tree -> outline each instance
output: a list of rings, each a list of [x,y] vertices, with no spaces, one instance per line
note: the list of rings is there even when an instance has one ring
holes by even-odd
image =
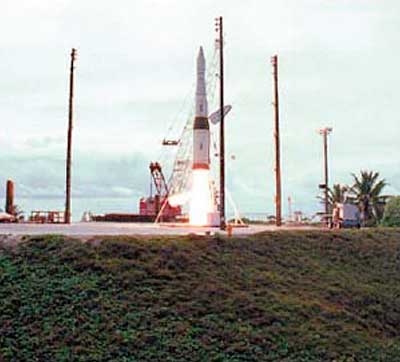
[[[351,187],[350,192],[354,198],[354,203],[358,205],[360,210],[361,219],[364,225],[375,225],[382,218],[385,202],[387,197],[381,195],[382,191],[387,184],[384,179],[379,180],[379,173],[377,172],[361,170],[359,176],[352,174],[354,181],[354,185]]]
[[[384,226],[395,227],[400,227],[400,196],[395,196],[397,197],[392,197],[390,198],[385,206],[384,213],[381,224]]]
[[[332,188],[328,188],[328,202],[330,210],[332,210],[337,203],[343,203],[347,201],[349,201],[349,193],[350,187],[346,185],[336,184],[334,184]],[[323,196],[318,196],[318,198],[323,204],[325,201],[325,197]]]
[[[347,199],[348,192],[350,188],[347,185],[335,184],[334,183],[333,188],[329,188],[328,193],[328,198],[329,202],[332,206],[336,204],[337,203],[344,203]]]

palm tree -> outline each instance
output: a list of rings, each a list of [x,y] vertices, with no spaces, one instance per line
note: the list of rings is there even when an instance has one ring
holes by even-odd
[[[347,185],[335,184],[334,183],[333,188],[329,188],[328,193],[328,199],[329,203],[333,206],[337,203],[344,203],[347,199],[347,195],[350,188]]]
[[[361,170],[359,176],[352,174],[354,181],[354,185],[351,187],[350,192],[354,197],[354,201],[359,207],[362,221],[364,225],[371,222],[375,224],[379,221],[382,216],[382,212],[386,197],[381,195],[382,191],[387,184],[384,179],[379,180],[379,173],[377,172]]]
[[[343,203],[350,200],[348,195],[350,188],[349,186],[345,185],[338,184],[334,184],[332,188],[328,188],[328,203],[331,210],[334,208],[335,204],[339,203]],[[323,196],[318,196],[318,198],[323,204],[325,201],[325,197]]]

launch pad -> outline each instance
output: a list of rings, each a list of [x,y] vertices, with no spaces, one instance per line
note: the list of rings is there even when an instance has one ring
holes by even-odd
[[[225,227],[225,187],[218,187],[217,165],[222,157],[217,145],[222,140],[218,138],[218,126],[232,107],[228,105],[209,114],[209,100],[213,109],[219,107],[215,103],[216,75],[215,71],[216,63],[216,52],[211,60],[210,69],[206,73],[206,61],[203,49],[200,46],[196,61],[196,90],[189,114],[183,127],[179,126],[179,137],[165,137],[162,142],[163,146],[173,147],[175,151],[174,158],[170,157],[172,162],[168,163],[168,155],[164,154],[164,158],[158,156],[162,161],[150,162],[150,185],[149,194],[140,198],[138,204],[138,210],[131,212],[93,213],[89,210],[85,210],[81,220],[85,222],[89,221],[93,222],[93,229],[97,233],[102,232],[98,225],[106,222],[108,227],[115,223],[138,224],[138,228],[148,229],[149,224],[154,231],[158,229],[153,223],[163,223],[160,227],[169,230],[181,230],[185,234],[192,226],[196,232],[203,227],[208,228]],[[55,224],[70,223],[71,212],[70,203],[70,196],[67,196],[68,204],[65,211],[53,210],[34,210],[26,223],[47,224]],[[42,229],[46,233],[50,233],[54,230],[71,230],[63,226],[36,227],[27,224],[15,227],[16,230],[25,230],[35,232]],[[2,217],[11,217],[13,222],[24,222],[23,216],[17,220],[13,209],[10,214]],[[79,228],[85,231],[89,228],[84,224],[73,224],[72,229]],[[235,220],[241,221],[237,208],[233,205]],[[164,177],[164,160],[166,164],[165,168],[170,176]],[[234,200],[229,200],[232,205]],[[122,230],[126,227],[121,225]],[[13,204],[12,200],[9,205]]]
[[[90,220],[98,222],[106,221],[133,222],[149,222],[162,223],[169,222],[168,227],[189,227],[194,226],[221,227],[221,209],[221,199],[223,192],[216,187],[218,178],[213,172],[213,165],[215,171],[220,155],[215,149],[212,153],[212,144],[216,150],[216,139],[217,127],[211,127],[221,122],[221,112],[224,116],[230,111],[231,106],[223,107],[223,113],[219,110],[209,114],[208,97],[209,91],[215,88],[215,77],[209,77],[211,81],[207,83],[206,64],[203,48],[200,46],[196,62],[196,90],[194,100],[194,105],[188,117],[182,132],[178,138],[165,137],[162,142],[162,146],[176,146],[175,159],[170,171],[170,177],[165,177],[163,171],[164,163],[158,161],[150,163],[150,195],[140,199],[138,214],[117,214],[95,215]],[[240,220],[235,206],[235,219]],[[212,69],[210,74],[216,74]],[[211,91],[211,96],[215,93]]]

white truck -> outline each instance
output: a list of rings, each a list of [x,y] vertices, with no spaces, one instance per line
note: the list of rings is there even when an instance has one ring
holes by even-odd
[[[360,217],[360,213],[358,208],[356,205],[345,203],[337,203],[333,209],[332,218],[332,228],[360,228],[361,224]]]

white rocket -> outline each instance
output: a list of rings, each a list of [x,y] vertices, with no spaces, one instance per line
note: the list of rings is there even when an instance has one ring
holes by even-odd
[[[208,108],[206,90],[205,67],[205,60],[202,46],[200,48],[197,60],[197,76],[196,97],[195,101],[196,105],[195,117],[193,129],[193,169],[210,169],[210,134],[208,116]]]

